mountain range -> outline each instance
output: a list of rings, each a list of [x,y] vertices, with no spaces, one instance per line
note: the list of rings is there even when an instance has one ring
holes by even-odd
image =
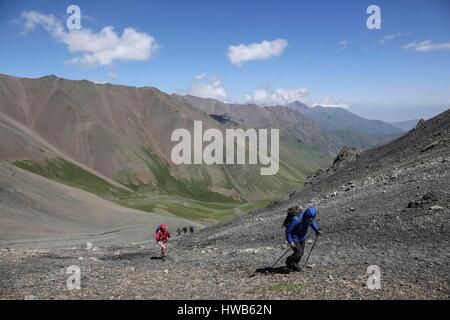
[[[413,120],[409,120],[394,122],[390,122],[390,124],[391,124],[398,128],[403,130],[408,131],[414,127],[420,120],[421,119],[411,119]]]
[[[344,109],[302,106],[298,103],[285,106],[261,107],[254,105],[227,104],[216,100],[165,93],[153,87],[135,87],[70,80],[49,76],[33,79],[0,75],[0,158],[16,166],[60,183],[86,191],[128,207],[149,212],[161,211],[204,221],[228,218],[272,199],[282,197],[303,182],[310,173],[328,165],[344,145],[353,145],[362,148],[381,144],[400,135],[401,129],[381,121],[363,119]],[[223,132],[228,128],[280,128],[280,170],[275,176],[259,176],[259,165],[174,165],[171,161],[171,133],[178,128],[185,128],[192,132],[194,121],[202,121],[204,129],[216,128]]]
[[[314,107],[309,107],[300,102],[294,102],[287,105],[289,107],[300,112],[307,117],[321,124],[334,133],[342,143],[363,149],[367,149],[384,144],[397,138],[414,126],[410,122],[398,125],[392,124],[379,120],[371,120],[363,118],[343,108],[335,107],[324,107],[316,104]]]

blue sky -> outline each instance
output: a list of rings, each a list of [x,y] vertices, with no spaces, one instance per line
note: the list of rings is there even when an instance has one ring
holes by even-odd
[[[138,86],[153,86],[170,93],[189,93],[234,102],[254,102],[262,105],[300,100],[310,105],[319,104],[344,107],[365,117],[396,121],[434,115],[450,107],[450,2],[445,0],[334,1],[153,1],[25,1],[0,0],[0,73],[28,77],[38,77],[51,74],[70,79],[84,79]],[[85,38],[73,36],[66,26],[67,7],[72,4],[79,5],[82,14],[81,23]],[[377,4],[381,10],[381,30],[369,30],[366,26],[367,6]],[[99,34],[103,27],[114,27],[112,31],[123,50],[111,47],[110,39]],[[228,54],[232,46],[240,63],[233,62]],[[129,36],[122,35],[125,28],[133,28]],[[64,29],[58,34],[58,26]]]

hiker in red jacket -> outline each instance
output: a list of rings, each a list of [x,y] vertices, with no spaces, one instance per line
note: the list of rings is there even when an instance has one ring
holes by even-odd
[[[166,250],[168,239],[169,237],[170,239],[170,233],[167,229],[167,228],[166,224],[161,224],[157,229],[155,237],[156,241],[161,248],[161,258],[165,258],[166,254]]]

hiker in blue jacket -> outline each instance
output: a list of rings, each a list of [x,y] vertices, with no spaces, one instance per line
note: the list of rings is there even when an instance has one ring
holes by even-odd
[[[320,235],[321,232],[317,224],[314,220],[317,214],[316,209],[312,208],[308,208],[304,211],[298,208],[298,212],[293,216],[288,225],[286,229],[286,238],[294,253],[286,259],[286,264],[289,269],[296,271],[300,271],[299,263],[304,253],[306,235],[308,230],[309,226],[314,230],[317,236]]]

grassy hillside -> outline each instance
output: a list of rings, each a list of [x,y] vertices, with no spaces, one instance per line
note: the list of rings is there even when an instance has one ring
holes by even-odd
[[[21,160],[13,161],[12,164],[16,166],[47,178],[54,181],[61,183],[87,191],[105,198],[121,198],[131,196],[131,192],[112,185],[106,181],[66,160],[59,158],[54,158],[52,159],[47,159],[45,163],[42,163],[30,160]]]
[[[403,133],[397,133],[382,135],[377,135],[365,133],[354,129],[339,129],[334,131],[335,134],[349,145],[355,147],[362,149],[368,149],[385,144],[401,136]]]
[[[282,139],[280,143],[280,167],[278,173],[273,176],[265,176],[261,177],[262,183],[269,183],[274,190],[279,190],[278,196],[286,195],[289,192],[298,188],[305,181],[307,176],[320,168],[326,167],[330,162],[329,160],[317,154],[317,152],[304,144],[293,139]]]
[[[169,166],[148,150],[145,151],[147,155],[146,162],[149,168],[156,178],[156,184],[125,184],[131,191],[119,188],[72,163],[60,158],[48,159],[44,162],[28,160],[12,161],[14,165],[57,182],[87,191],[124,206],[148,212],[162,212],[205,223],[212,223],[231,219],[237,215],[245,214],[252,210],[263,207],[273,200],[282,198],[289,192],[298,188],[300,184],[304,182],[307,176],[319,168],[327,165],[329,161],[319,156],[312,150],[301,143],[293,140],[282,140],[280,144],[280,170],[275,176],[254,176],[254,180],[250,180],[240,184],[247,189],[242,192],[261,194],[259,199],[248,201],[225,196],[208,190],[208,185],[203,185],[193,180],[182,180],[173,176],[170,171]],[[233,187],[233,181],[224,181],[224,187]],[[274,190],[273,194],[265,194],[260,191],[269,189]]]
[[[176,180],[159,161],[148,165],[152,166],[157,165],[158,186],[129,186],[134,188],[133,192],[128,191],[114,186],[102,179],[69,162],[59,158],[48,159],[45,163],[28,160],[15,161],[11,163],[18,167],[60,183],[81,189],[117,203],[123,206],[147,212],[161,212],[209,224],[230,219],[238,215],[247,213],[252,210],[267,205],[271,199],[249,202],[237,201],[217,193],[207,191],[199,186],[188,185],[183,182]]]

